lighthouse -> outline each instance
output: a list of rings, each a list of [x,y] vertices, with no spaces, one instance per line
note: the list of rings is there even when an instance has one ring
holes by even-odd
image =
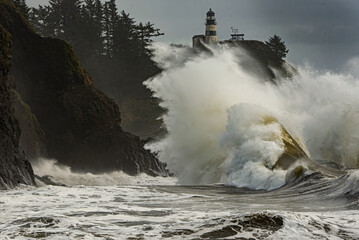
[[[211,8],[207,13],[206,15],[207,15],[205,24],[206,28],[205,33],[205,42],[208,43],[217,43],[218,39],[217,40],[216,23],[215,13],[214,13]]]
[[[212,10],[210,8],[206,15],[205,28],[205,35],[197,35],[193,36],[192,41],[193,47],[198,47],[203,46],[203,43],[209,44],[218,42],[216,28],[216,21],[215,14]]]

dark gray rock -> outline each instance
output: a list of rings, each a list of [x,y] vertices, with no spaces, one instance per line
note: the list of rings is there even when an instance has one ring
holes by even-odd
[[[21,131],[20,140],[20,148],[23,150],[30,161],[36,160],[42,157],[48,157],[46,144],[47,143],[45,134],[41,127],[41,126],[36,117],[32,112],[30,107],[23,101],[21,97],[16,91],[12,91],[12,95],[14,103],[15,113],[15,118],[18,120]]]
[[[31,166],[24,155],[20,150],[19,146],[20,132],[19,124],[14,115],[14,108],[11,96],[11,80],[8,75],[11,63],[11,46],[10,35],[0,23],[0,189],[7,189],[12,188],[21,183],[33,185],[35,184],[33,171]]]

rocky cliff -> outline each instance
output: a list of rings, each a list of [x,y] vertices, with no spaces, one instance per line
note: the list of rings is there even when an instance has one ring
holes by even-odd
[[[20,150],[19,146],[20,136],[20,130],[18,122],[15,117],[14,108],[14,103],[11,98],[12,90],[11,88],[12,82],[9,76],[9,72],[11,64],[11,46],[10,35],[0,23],[0,189],[6,189],[11,188],[21,183],[31,185],[35,184],[33,171],[30,164],[27,160],[25,156]]]
[[[61,163],[69,165],[76,170],[83,171],[100,172],[112,170],[122,170],[127,173],[132,174],[143,172],[153,175],[164,173],[164,167],[158,162],[154,156],[143,148],[143,144],[138,137],[125,132],[120,127],[121,119],[118,107],[113,100],[94,87],[91,77],[81,66],[70,44],[61,40],[41,37],[34,32],[30,26],[8,0],[0,0],[0,21],[6,30],[11,33],[13,46],[13,59],[12,73],[16,79],[17,91],[29,106],[39,122],[44,132],[47,142],[46,146],[49,157],[55,158]]]
[[[14,103],[15,113],[15,118],[19,121],[19,125],[21,130],[20,139],[20,148],[24,151],[26,156],[31,160],[35,160],[41,157],[48,157],[47,150],[47,143],[46,136],[41,126],[36,117],[32,112],[30,106],[24,102],[19,94],[14,90],[12,92],[12,99]]]
[[[253,73],[258,74],[261,76],[265,76],[267,81],[271,81],[275,83],[281,79],[293,78],[293,74],[297,73],[296,69],[289,64],[285,61],[277,57],[275,54],[264,42],[255,40],[247,40],[243,41],[225,41],[221,43],[233,48],[239,48],[243,49],[250,58],[241,58],[241,64],[249,71]]]

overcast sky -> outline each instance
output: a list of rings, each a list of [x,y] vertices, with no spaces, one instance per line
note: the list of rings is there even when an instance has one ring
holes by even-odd
[[[205,14],[210,7],[216,13],[217,21],[217,31],[219,39],[223,40],[230,38],[231,27],[239,28],[241,33],[245,33],[245,38],[265,41],[274,34],[281,36],[290,51],[286,59],[296,65],[300,65],[305,62],[322,69],[340,70],[347,61],[355,57],[359,57],[359,0],[302,0],[298,1],[290,0],[117,0],[119,10],[124,10],[128,12],[138,21],[154,23],[165,35],[156,39],[156,41],[190,44],[193,35],[204,33],[204,24]],[[47,4],[49,0],[26,0],[29,5]]]

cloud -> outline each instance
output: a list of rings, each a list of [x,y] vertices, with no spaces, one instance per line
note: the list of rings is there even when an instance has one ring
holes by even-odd
[[[351,58],[344,66],[344,71],[349,73],[355,76],[359,77],[359,56],[358,56]]]

